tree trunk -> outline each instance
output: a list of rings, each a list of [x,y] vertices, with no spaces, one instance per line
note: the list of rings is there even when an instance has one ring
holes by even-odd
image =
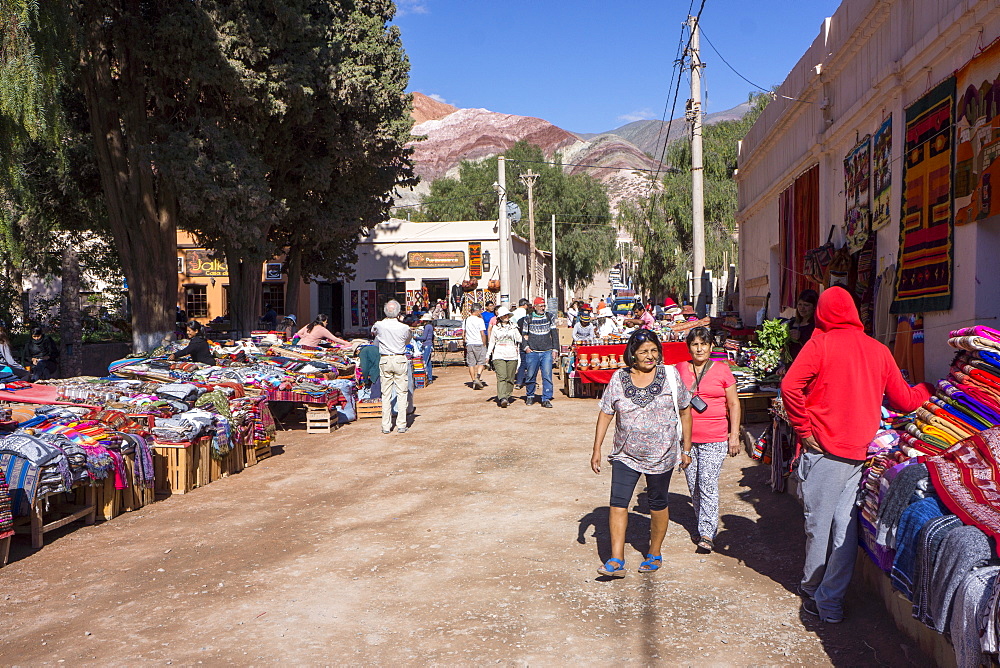
[[[302,246],[298,243],[293,243],[289,248],[286,258],[286,279],[285,314],[293,313],[304,322],[309,320],[309,313],[298,313],[298,302],[300,289],[302,281]]]
[[[238,253],[230,249],[225,251],[228,267],[229,277],[231,338],[249,337],[250,331],[257,329],[261,313],[262,287],[262,258],[241,258]]]
[[[60,323],[60,370],[62,377],[73,377],[81,375],[82,349],[82,330],[80,300],[80,268],[77,250],[72,243],[67,243],[62,252]]]
[[[146,107],[147,96],[142,83],[142,64],[131,48],[137,41],[131,33],[142,29],[143,21],[135,13],[136,4],[127,3],[118,11],[111,9],[113,29],[107,27],[105,2],[89,2],[80,4],[84,36],[81,52],[82,77],[110,227],[126,279],[132,310],[133,346],[136,352],[152,350],[173,330],[177,289],[176,254],[176,198],[161,167],[155,168],[152,159],[152,143]],[[114,52],[116,71],[112,73],[110,50]]]

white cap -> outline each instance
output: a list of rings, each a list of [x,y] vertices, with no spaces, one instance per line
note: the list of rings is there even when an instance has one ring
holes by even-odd
[[[496,317],[503,317],[512,313],[512,312],[506,305],[502,305],[497,309],[496,313]]]

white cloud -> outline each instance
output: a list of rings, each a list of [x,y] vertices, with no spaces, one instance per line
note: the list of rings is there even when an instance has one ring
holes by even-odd
[[[616,120],[630,122],[653,119],[655,118],[654,112],[648,108],[641,108],[643,109],[636,110],[629,113],[618,116]]]
[[[397,0],[396,4],[397,8],[396,16],[400,17],[412,14],[425,14],[429,12],[427,4],[424,0]]]
[[[427,94],[427,97],[444,104],[452,104],[447,101],[444,97],[440,95],[435,93]]]

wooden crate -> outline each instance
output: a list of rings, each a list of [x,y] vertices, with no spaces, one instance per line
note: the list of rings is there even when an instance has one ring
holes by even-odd
[[[369,402],[363,402],[359,401],[356,405],[357,415],[358,419],[371,418],[381,418],[382,412],[382,406],[381,401]]]
[[[195,487],[201,487],[206,486],[216,478],[212,478],[212,464],[214,460],[211,455],[211,442],[212,440],[210,436],[205,436],[198,439],[193,447],[197,447],[198,451],[196,471]]]
[[[328,434],[332,432],[334,428],[330,411],[324,406],[312,406],[306,405],[306,419],[307,433],[312,434]]]
[[[155,480],[154,487],[156,497],[165,497],[174,494],[184,494],[191,491],[196,485],[199,454],[199,447],[195,444],[186,445],[176,444],[157,444],[153,446],[154,470]]]
[[[96,507],[96,516],[101,519],[106,520],[112,520],[123,512],[121,498],[119,491],[115,489],[115,477],[112,473],[103,482],[97,482],[94,487],[95,497],[94,504]]]
[[[260,441],[256,442],[255,453],[256,459],[258,463],[263,460],[268,458],[272,455],[271,448],[271,440],[266,441]]]

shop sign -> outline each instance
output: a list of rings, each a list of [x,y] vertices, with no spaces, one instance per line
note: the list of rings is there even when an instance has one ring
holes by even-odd
[[[411,251],[407,253],[407,264],[410,269],[423,268],[433,269],[442,268],[463,268],[465,265],[465,254],[461,251]]]
[[[201,276],[212,277],[228,277],[228,267],[226,261],[220,257],[216,258],[210,257],[210,251],[203,249],[185,251],[185,255],[186,275],[190,277],[197,277]]]
[[[481,242],[469,242],[469,274],[471,279],[480,279],[483,274]]]

